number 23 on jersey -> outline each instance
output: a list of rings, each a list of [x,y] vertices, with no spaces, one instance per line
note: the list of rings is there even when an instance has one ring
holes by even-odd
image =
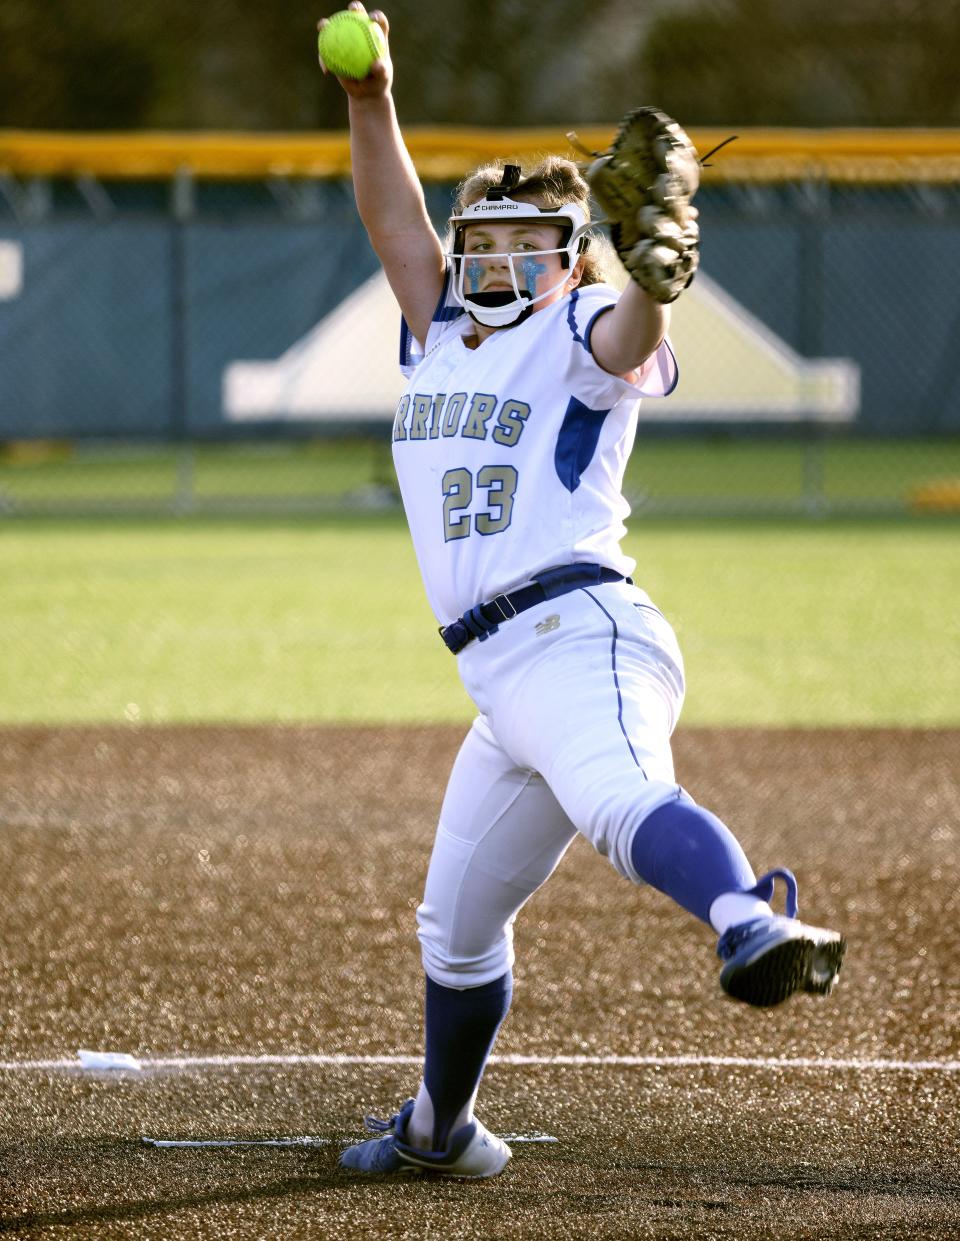
[[[475,476],[466,467],[447,470],[442,479],[444,534],[445,542],[468,537],[474,529],[481,535],[497,534],[510,526],[518,479],[517,469],[509,465],[488,465],[478,469]]]

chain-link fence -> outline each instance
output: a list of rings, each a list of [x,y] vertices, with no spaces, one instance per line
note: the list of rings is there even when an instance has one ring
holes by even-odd
[[[403,385],[396,366],[399,314],[360,225],[348,179],[274,176],[228,179],[188,175],[137,179],[127,174],[0,177],[0,509],[7,514],[88,511],[332,511],[396,505],[389,454],[389,426]],[[642,405],[639,441],[625,484],[634,508],[667,513],[900,513],[960,505],[960,325],[954,273],[960,263],[960,180],[855,184],[795,175],[780,179],[707,182],[698,198],[704,235],[702,274],[675,308],[672,336],[682,372],[675,395]],[[444,178],[428,184],[429,207],[439,227],[448,212],[453,182]]]

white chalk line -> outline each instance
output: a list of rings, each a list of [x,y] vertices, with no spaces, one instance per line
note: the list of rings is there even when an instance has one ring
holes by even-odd
[[[324,1146],[332,1144],[335,1139],[307,1136],[272,1139],[237,1139],[231,1138],[209,1139],[159,1139],[142,1136],[141,1142],[154,1148],[163,1149],[227,1148],[234,1147],[305,1147]]]
[[[270,1139],[242,1139],[228,1138],[206,1139],[158,1139],[144,1136],[140,1139],[144,1144],[157,1149],[180,1149],[258,1147],[280,1148],[325,1146],[335,1144],[345,1147],[356,1144],[357,1138],[332,1139],[305,1135],[305,1136]],[[559,1139],[551,1135],[537,1133],[529,1134],[509,1133],[500,1135],[503,1140],[511,1143],[544,1144],[559,1144]]]
[[[607,1055],[565,1054],[545,1055],[495,1054],[489,1059],[489,1065],[506,1067],[689,1068],[708,1067],[745,1068],[777,1071],[787,1069],[880,1072],[960,1073],[960,1060],[939,1060],[869,1059],[826,1057],[751,1057],[700,1055]],[[161,1070],[278,1067],[328,1067],[361,1066],[374,1067],[421,1066],[422,1055],[302,1054],[220,1055],[138,1058],[139,1069],[93,1069],[102,1075],[136,1075],[138,1071]],[[0,1061],[0,1072],[65,1071],[86,1072],[74,1056],[54,1059]]]

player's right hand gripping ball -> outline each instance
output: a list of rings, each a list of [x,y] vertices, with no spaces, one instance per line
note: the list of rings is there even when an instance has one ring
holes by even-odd
[[[332,15],[324,24],[318,35],[319,57],[325,67],[337,77],[361,80],[367,77],[374,63],[384,56],[386,49],[383,33],[379,25],[365,14],[351,10],[343,10]]]
[[[585,174],[596,200],[606,213],[614,247],[632,279],[659,303],[672,303],[693,280],[699,261],[699,229],[696,221],[698,213],[690,202],[699,185],[699,161],[696,150],[679,123],[653,107],[641,107],[624,116],[610,149],[592,163]]]

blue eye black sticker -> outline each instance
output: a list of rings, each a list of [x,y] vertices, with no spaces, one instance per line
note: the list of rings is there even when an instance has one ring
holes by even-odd
[[[466,274],[469,285],[470,292],[475,293],[478,291],[482,274],[482,266],[479,259],[473,258],[468,260],[466,267]]]
[[[523,278],[521,282],[522,286],[532,294],[536,295],[538,277],[546,273],[547,267],[543,262],[539,262],[533,255],[528,255],[521,260],[519,268]]]

